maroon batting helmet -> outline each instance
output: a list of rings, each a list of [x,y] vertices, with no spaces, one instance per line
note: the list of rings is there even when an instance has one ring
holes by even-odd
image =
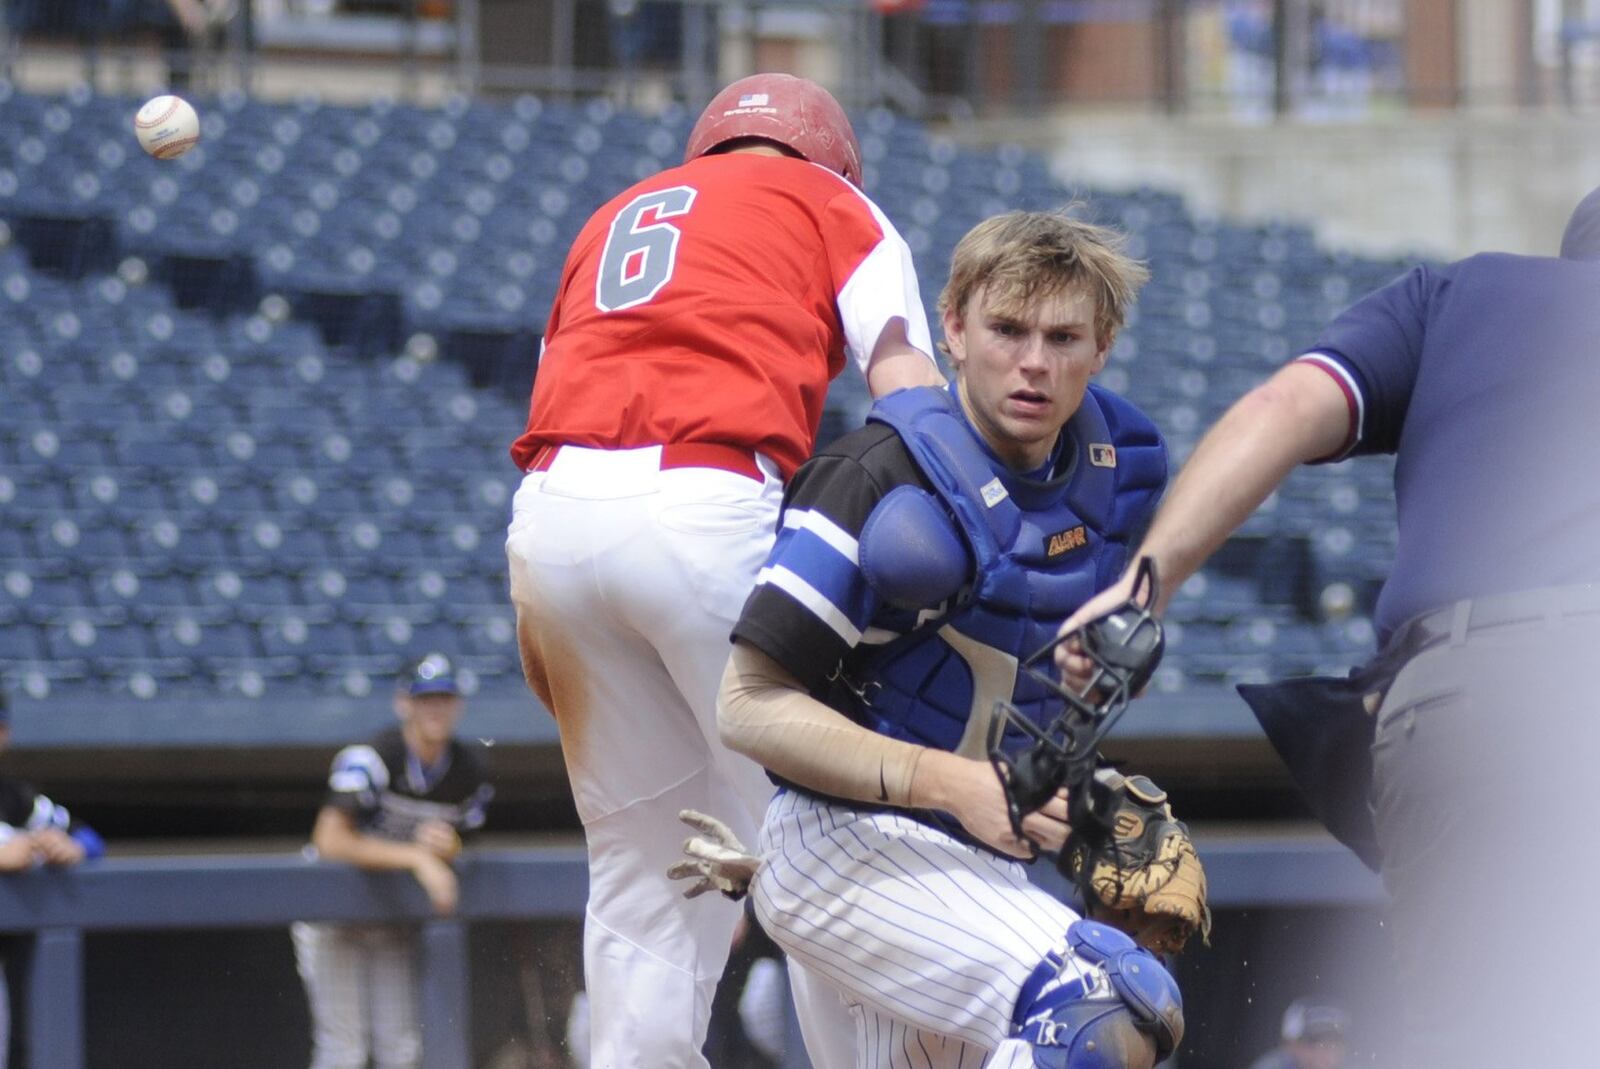
[[[863,183],[859,144],[843,108],[829,92],[808,79],[781,73],[763,73],[737,80],[718,93],[700,116],[690,134],[685,155],[685,162],[706,154],[729,141],[742,138],[760,138],[787,147],[806,159],[840,174],[858,187]]]

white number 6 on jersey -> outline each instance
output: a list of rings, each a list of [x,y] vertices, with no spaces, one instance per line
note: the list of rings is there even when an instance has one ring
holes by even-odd
[[[642,194],[631,201],[619,212],[611,225],[599,267],[596,288],[596,306],[603,312],[613,312],[649,302],[672,277],[681,230],[662,220],[687,214],[694,202],[696,190],[686,185]]]

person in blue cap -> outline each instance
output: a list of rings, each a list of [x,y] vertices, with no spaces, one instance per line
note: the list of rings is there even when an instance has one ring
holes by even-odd
[[[26,782],[0,773],[0,873],[23,871],[40,865],[71,866],[104,853],[104,843],[93,829],[72,817],[65,807],[57,805]],[[10,746],[11,718],[5,693],[0,691],[0,754]]]
[[[0,873],[19,873],[43,866],[69,867],[104,854],[104,842],[95,831],[25,781],[0,773]],[[26,987],[21,974],[27,963],[27,946],[22,939],[0,939],[0,1069],[10,1064],[27,1064],[24,1035],[11,1036],[10,1020],[22,1017],[21,994]],[[11,735],[11,716],[5,693],[0,690],[0,754],[8,748]],[[8,1059],[8,1049],[15,1055]]]
[[[1280,1031],[1280,1044],[1253,1062],[1250,1069],[1341,1069],[1347,1058],[1347,1034],[1349,1030],[1349,1014],[1340,1007],[1303,998],[1293,1001],[1283,1015]]]
[[[409,871],[420,883],[438,915],[454,912],[459,886],[451,865],[467,836],[482,827],[492,791],[482,744],[456,738],[455,728],[466,706],[453,664],[444,654],[430,653],[409,663],[400,675],[393,703],[399,722],[366,742],[342,748],[332,761],[328,795],[316,819],[311,842],[321,859],[350,863],[365,869]],[[370,1062],[378,1069],[415,1069],[420,1064],[421,1040],[418,1022],[414,927],[390,925],[339,925],[299,922],[291,928],[298,966],[307,991],[313,1026],[313,1069],[363,1069]]]

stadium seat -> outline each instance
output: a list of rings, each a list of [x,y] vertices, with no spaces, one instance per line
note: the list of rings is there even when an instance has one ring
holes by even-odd
[[[303,658],[304,669],[310,671],[345,658],[359,657],[367,653],[356,630],[338,621],[320,621],[302,612],[281,611],[264,617],[259,624],[258,633],[266,656]]]
[[[289,606],[301,606],[302,599],[294,581],[289,575],[251,570],[248,554],[241,559],[242,570],[224,566],[207,572],[197,578],[198,604],[231,613],[244,620],[253,620]]]
[[[52,574],[52,569],[36,565],[6,568],[0,575],[0,619],[13,622],[8,626],[21,626],[23,621],[46,625],[82,610],[89,601],[81,578],[70,574]]]
[[[126,527],[148,513],[166,511],[172,498],[162,485],[141,480],[136,474],[121,478],[108,472],[97,472],[77,479],[71,487],[76,511],[89,514],[100,513],[111,526]]]
[[[189,661],[212,670],[224,666],[243,666],[261,655],[253,628],[245,624],[232,622],[206,622],[195,616],[180,616],[155,624],[152,628],[152,638],[157,656],[177,661]]]
[[[296,572],[326,560],[329,554],[328,540],[322,530],[310,527],[287,526],[272,516],[244,518],[236,529],[236,541],[239,547],[240,559],[247,568]]]
[[[143,559],[184,568],[196,568],[238,560],[238,554],[231,539],[225,532],[212,527],[182,525],[171,517],[155,515],[136,524],[133,534],[135,552]]]
[[[0,471],[0,507],[12,521],[32,522],[41,517],[52,516],[79,505],[71,493],[68,485],[38,469],[27,470],[18,464]]]
[[[5,665],[9,671],[13,666],[41,660],[45,655],[45,648],[42,634],[30,625],[11,624],[0,628],[0,665]]]
[[[161,472],[181,472],[209,466],[215,466],[219,458],[192,441],[135,434],[119,435],[114,448],[118,464],[144,471]]]
[[[79,601],[78,605],[89,604],[104,610],[113,610],[128,619],[147,620],[158,618],[165,612],[188,611],[195,603],[195,590],[184,576],[176,574],[142,574],[128,566],[99,568],[88,575],[90,597]]]
[[[370,504],[360,488],[334,476],[330,477],[321,473],[315,476],[304,471],[279,474],[273,481],[271,488],[273,507],[285,515],[297,515],[307,521],[316,521],[322,526],[332,526],[344,518],[366,513]]]
[[[417,650],[436,649],[459,651],[463,645],[461,629],[455,624],[440,620],[414,622],[402,614],[384,616],[365,625],[363,631],[369,648],[377,655],[402,660]]]
[[[120,561],[129,555],[129,547],[124,532],[93,514],[85,514],[80,517],[61,515],[38,524],[35,529],[35,541],[43,554],[67,556],[80,560],[100,563]]]
[[[84,661],[95,674],[107,675],[150,660],[152,650],[141,625],[97,622],[86,612],[49,625],[44,628],[46,650],[51,659],[61,661]]]

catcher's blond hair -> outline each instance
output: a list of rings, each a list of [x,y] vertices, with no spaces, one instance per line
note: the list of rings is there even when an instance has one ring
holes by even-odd
[[[949,278],[937,302],[941,319],[948,308],[965,315],[969,299],[983,290],[987,307],[1002,314],[1020,316],[1032,303],[1076,290],[1094,298],[1096,341],[1102,349],[1110,346],[1126,319],[1127,311],[1150,274],[1143,264],[1126,254],[1122,233],[1072,217],[1070,207],[1055,211],[1013,211],[993,216],[977,224],[960,240],[953,253]]]

